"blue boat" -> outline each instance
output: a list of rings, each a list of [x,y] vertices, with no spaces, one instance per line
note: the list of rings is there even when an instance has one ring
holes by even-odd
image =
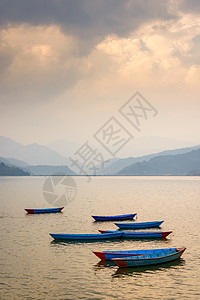
[[[142,239],[146,239],[151,238],[149,239],[156,238],[166,238],[172,231],[165,232],[159,231],[121,231],[122,233],[122,238],[131,238]],[[107,233],[120,232],[118,231],[113,231],[103,230],[99,230],[100,233]]]
[[[61,208],[53,208],[37,209],[25,209],[25,211],[29,214],[36,214],[51,213],[56,213],[61,212],[64,207],[59,207]]]
[[[50,233],[51,237],[55,239],[56,240],[71,240],[75,241],[80,240],[104,240],[109,239],[120,238],[122,235],[121,231],[116,233],[112,233],[98,234],[56,234]]]
[[[114,258],[121,258],[126,257],[143,255],[148,254],[155,254],[161,252],[171,251],[175,251],[177,249],[175,248],[166,248],[162,249],[155,249],[139,250],[135,250],[117,251],[104,251],[100,252],[94,251],[93,253],[102,260],[110,260]]]
[[[153,221],[151,222],[132,223],[114,223],[115,225],[121,229],[127,228],[132,229],[138,229],[149,228],[158,227],[165,221]]]
[[[112,216],[92,216],[95,220],[96,221],[115,221],[126,220],[130,220],[134,218],[137,214],[138,213],[134,213],[134,214],[116,215]]]
[[[173,249],[170,249],[166,251],[155,253],[151,253],[142,255],[138,255],[121,258],[113,258],[112,260],[117,266],[125,268],[128,267],[134,267],[151,265],[160,264],[173,261],[174,260],[179,259],[183,253],[186,249],[187,248],[177,248]]]

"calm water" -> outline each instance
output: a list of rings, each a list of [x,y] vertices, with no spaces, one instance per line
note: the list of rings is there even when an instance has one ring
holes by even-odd
[[[78,189],[76,199],[65,208],[62,214],[36,215],[26,215],[24,207],[49,207],[42,195],[42,188],[45,177],[0,177],[0,224],[1,232],[0,255],[0,299],[7,299],[200,299],[199,281],[200,277],[199,251],[200,245],[199,239],[200,221],[200,178],[194,177],[95,177],[89,184],[84,177],[75,178]],[[136,241],[132,240],[82,243],[54,243],[48,232],[61,233],[97,233],[97,229],[116,229],[112,222],[100,224],[94,223],[91,217],[92,214],[117,214],[138,212],[138,221],[166,220],[162,226],[162,230],[174,230],[166,241],[158,240]],[[188,248],[183,255],[181,261],[154,267],[146,267],[134,269],[119,269],[115,266],[101,264],[92,251],[158,248],[167,247],[181,247],[182,245]]]

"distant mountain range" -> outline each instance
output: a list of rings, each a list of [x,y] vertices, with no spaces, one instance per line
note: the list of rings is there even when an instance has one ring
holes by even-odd
[[[69,168],[65,165],[63,166],[58,166],[40,165],[32,166],[20,160],[9,158],[0,157],[0,162],[9,167],[16,167],[20,170],[31,175],[38,175],[42,176],[53,175],[76,175],[76,173],[74,172]]]
[[[65,157],[69,157],[74,155],[73,154],[82,146],[82,144],[73,142],[71,142],[64,140],[60,140],[62,139],[55,141],[47,144],[46,146],[50,149],[56,152]]]
[[[104,162],[104,168],[96,175],[188,175],[197,175],[200,169],[199,162],[200,157],[198,149],[200,149],[200,145],[196,146],[172,150],[168,150],[157,153],[136,157],[130,157],[121,159],[117,158],[112,158]],[[0,137],[0,162],[9,167],[16,167],[21,169],[22,171],[31,175],[77,175],[68,167],[69,163],[68,158],[63,156],[55,151],[43,145],[33,144],[25,146],[9,138],[4,137]],[[63,144],[63,153],[67,152],[67,146],[68,144],[72,155],[78,149],[79,145],[74,143],[70,149],[70,143],[61,140],[51,144],[51,148],[58,149],[61,153],[62,146]]]
[[[159,156],[152,158],[148,161],[138,162],[131,165],[123,169],[115,175],[150,175],[148,176],[155,175],[190,175],[192,170],[200,170],[200,148],[199,150],[195,150],[182,154],[171,155]]]
[[[10,158],[0,157],[0,162],[2,162],[7,165],[9,166],[13,166],[18,167],[23,169],[24,168],[28,167],[29,165],[26,163],[24,161],[12,158]]]
[[[13,167],[21,168],[25,173],[27,172],[33,175],[76,175],[68,166],[70,162],[68,158],[63,156],[55,151],[50,149],[46,146],[41,145],[34,143],[26,146],[11,139],[6,137],[0,136],[0,162],[4,163],[7,167]]]
[[[46,146],[40,145],[35,143],[33,144],[28,145],[24,145],[13,140],[9,138],[0,136],[0,156],[2,157],[9,158],[13,158],[19,160],[21,160],[26,163],[30,165],[69,165],[69,159],[50,149]]]
[[[200,145],[197,145],[197,146],[182,148],[181,149],[169,150],[163,151],[155,154],[151,154],[143,156],[135,157],[131,157],[122,159],[118,159],[114,158],[107,162],[105,162],[105,165],[103,169],[99,174],[104,175],[115,175],[125,168],[132,165],[133,164],[139,162],[148,161],[153,158],[159,156],[174,155],[179,154],[183,154],[191,151],[194,150],[200,149]]]
[[[24,170],[28,172],[32,175],[38,175],[42,176],[53,175],[76,175],[76,173],[72,171],[72,170],[65,165],[66,166],[53,166],[43,165],[40,165],[36,166],[28,166],[25,168],[23,168]]]
[[[170,138],[155,136],[143,136],[137,135],[134,140],[120,150],[120,158],[145,156],[154,153],[159,153],[168,150],[178,149],[188,147],[192,147],[194,144],[184,141]]]

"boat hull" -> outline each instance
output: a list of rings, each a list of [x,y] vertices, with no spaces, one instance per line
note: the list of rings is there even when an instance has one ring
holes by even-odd
[[[75,240],[73,241],[82,240],[101,240],[112,239],[119,238],[123,235],[122,234],[121,232],[117,233],[113,233],[97,234],[56,234],[50,233],[51,237],[55,239],[56,240]]]
[[[96,256],[102,260],[110,260],[114,258],[120,258],[134,256],[149,254],[161,252],[165,252],[171,250],[176,250],[176,248],[165,248],[163,249],[153,249],[141,250],[137,250],[119,251],[105,251],[99,252],[95,251],[93,252]]]
[[[134,232],[128,231],[122,231],[122,238],[127,238],[146,239],[151,238],[149,239],[156,238],[165,238],[173,231],[163,232],[159,231],[147,232],[140,232],[132,231]],[[100,233],[105,233],[120,232],[118,231],[107,231],[99,230]]]
[[[150,222],[134,223],[114,223],[115,225],[121,229],[129,229],[127,228],[132,229],[140,229],[149,228],[158,227],[165,221],[152,221],[154,222]]]
[[[115,221],[126,220],[130,220],[134,218],[137,214],[137,213],[133,214],[120,215],[110,216],[92,216],[95,220],[96,221]]]
[[[25,209],[25,211],[29,214],[37,214],[52,213],[56,213],[61,212],[64,207],[59,207],[61,208],[56,208],[40,209]]]
[[[186,248],[182,248],[180,249],[175,249],[177,250],[163,252],[152,254],[142,255],[138,256],[134,256],[123,258],[115,258],[111,260],[117,265],[117,266],[125,268],[128,267],[133,267],[144,266],[160,264],[170,262],[180,258]]]

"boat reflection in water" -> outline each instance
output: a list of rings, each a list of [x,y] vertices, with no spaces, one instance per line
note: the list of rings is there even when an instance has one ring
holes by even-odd
[[[164,271],[167,269],[176,269],[185,265],[185,261],[182,257],[180,260],[175,260],[170,262],[157,265],[146,266],[136,267],[122,268],[118,268],[116,272],[111,276],[114,277],[122,277],[127,275],[128,276],[142,276],[144,272],[148,273],[152,273]]]

